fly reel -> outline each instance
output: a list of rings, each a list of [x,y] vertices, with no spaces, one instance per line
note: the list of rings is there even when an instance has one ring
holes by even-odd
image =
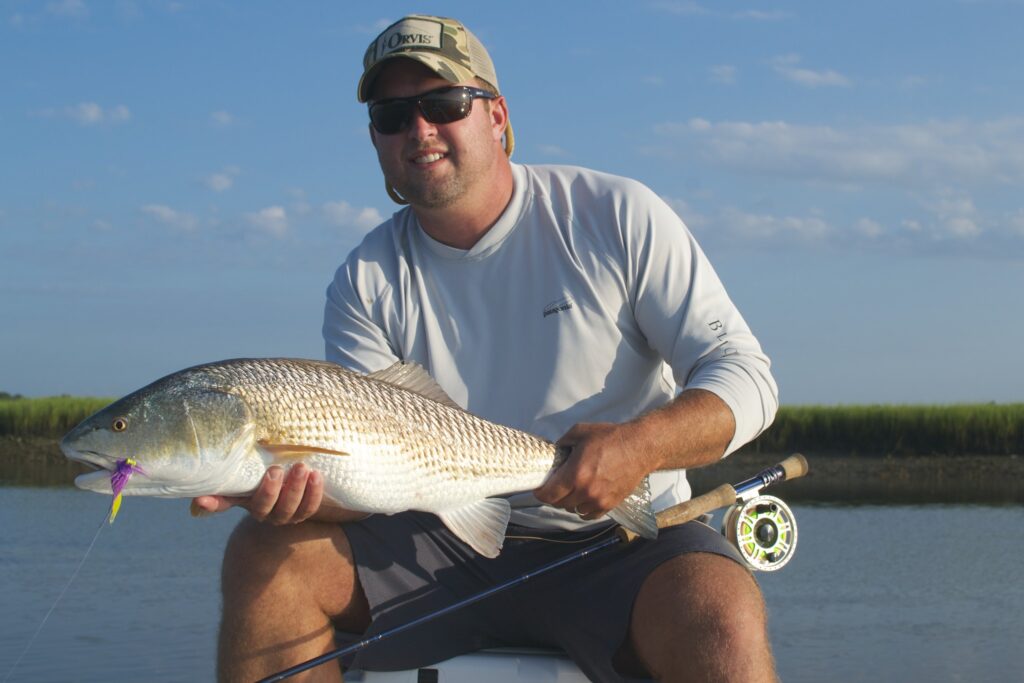
[[[722,532],[731,543],[737,547],[744,560],[752,569],[762,571],[775,571],[786,565],[791,558],[797,543],[797,527],[792,511],[780,498],[767,495],[759,495],[747,500],[740,500],[726,511],[722,524]]]

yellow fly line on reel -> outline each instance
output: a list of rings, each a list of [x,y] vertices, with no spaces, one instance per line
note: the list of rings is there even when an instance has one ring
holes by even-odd
[[[792,512],[785,502],[775,496],[759,495],[747,500],[741,500],[727,510],[723,518],[722,532],[730,542],[736,546],[744,560],[752,569],[760,571],[775,571],[786,565],[792,556],[797,544],[797,525]]]

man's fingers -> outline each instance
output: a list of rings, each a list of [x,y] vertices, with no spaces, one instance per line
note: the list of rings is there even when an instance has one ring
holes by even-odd
[[[534,491],[534,496],[542,502],[557,507],[564,507],[563,503],[571,494],[573,490],[572,480],[564,465],[553,473],[540,487]]]
[[[267,519],[273,509],[281,491],[284,477],[283,469],[275,466],[268,469],[260,485],[250,498],[245,506],[253,517],[259,521],[263,521]]]
[[[296,513],[304,497],[310,470],[306,465],[300,463],[290,468],[281,487],[276,502],[265,519],[274,524],[285,524],[300,520],[295,519]]]
[[[299,522],[304,521],[310,517],[318,511],[322,503],[324,486],[322,474],[316,471],[312,471],[307,478],[303,496],[294,515],[293,522]]]
[[[243,503],[247,499],[243,498],[222,496],[207,495],[195,498],[190,505],[190,511],[193,516],[202,516],[209,515],[225,511],[235,506]]]

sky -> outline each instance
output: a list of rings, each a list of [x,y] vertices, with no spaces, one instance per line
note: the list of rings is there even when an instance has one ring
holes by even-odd
[[[773,363],[783,404],[1018,402],[1024,400],[1024,196],[1024,2],[1011,0],[846,2],[730,1],[388,2],[0,0],[0,391],[30,395],[119,396],[183,367],[224,358],[259,356],[322,358],[321,321],[325,287],[349,250],[392,211],[368,136],[366,110],[355,97],[364,49],[379,31],[408,12],[454,16],[465,22],[491,51],[516,135],[515,163],[574,164],[641,180],[664,198],[692,229]]]

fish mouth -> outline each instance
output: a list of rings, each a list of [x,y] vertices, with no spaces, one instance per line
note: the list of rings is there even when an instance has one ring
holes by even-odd
[[[80,489],[101,493],[112,494],[111,484],[116,465],[108,458],[99,453],[92,451],[83,451],[65,450],[65,454],[69,460],[86,465],[92,470],[75,476],[74,482],[75,486]]]
[[[88,465],[95,470],[104,470],[108,472],[113,472],[115,464],[109,458],[100,453],[93,451],[79,451],[69,447],[62,445],[62,449],[66,457],[70,460]]]

